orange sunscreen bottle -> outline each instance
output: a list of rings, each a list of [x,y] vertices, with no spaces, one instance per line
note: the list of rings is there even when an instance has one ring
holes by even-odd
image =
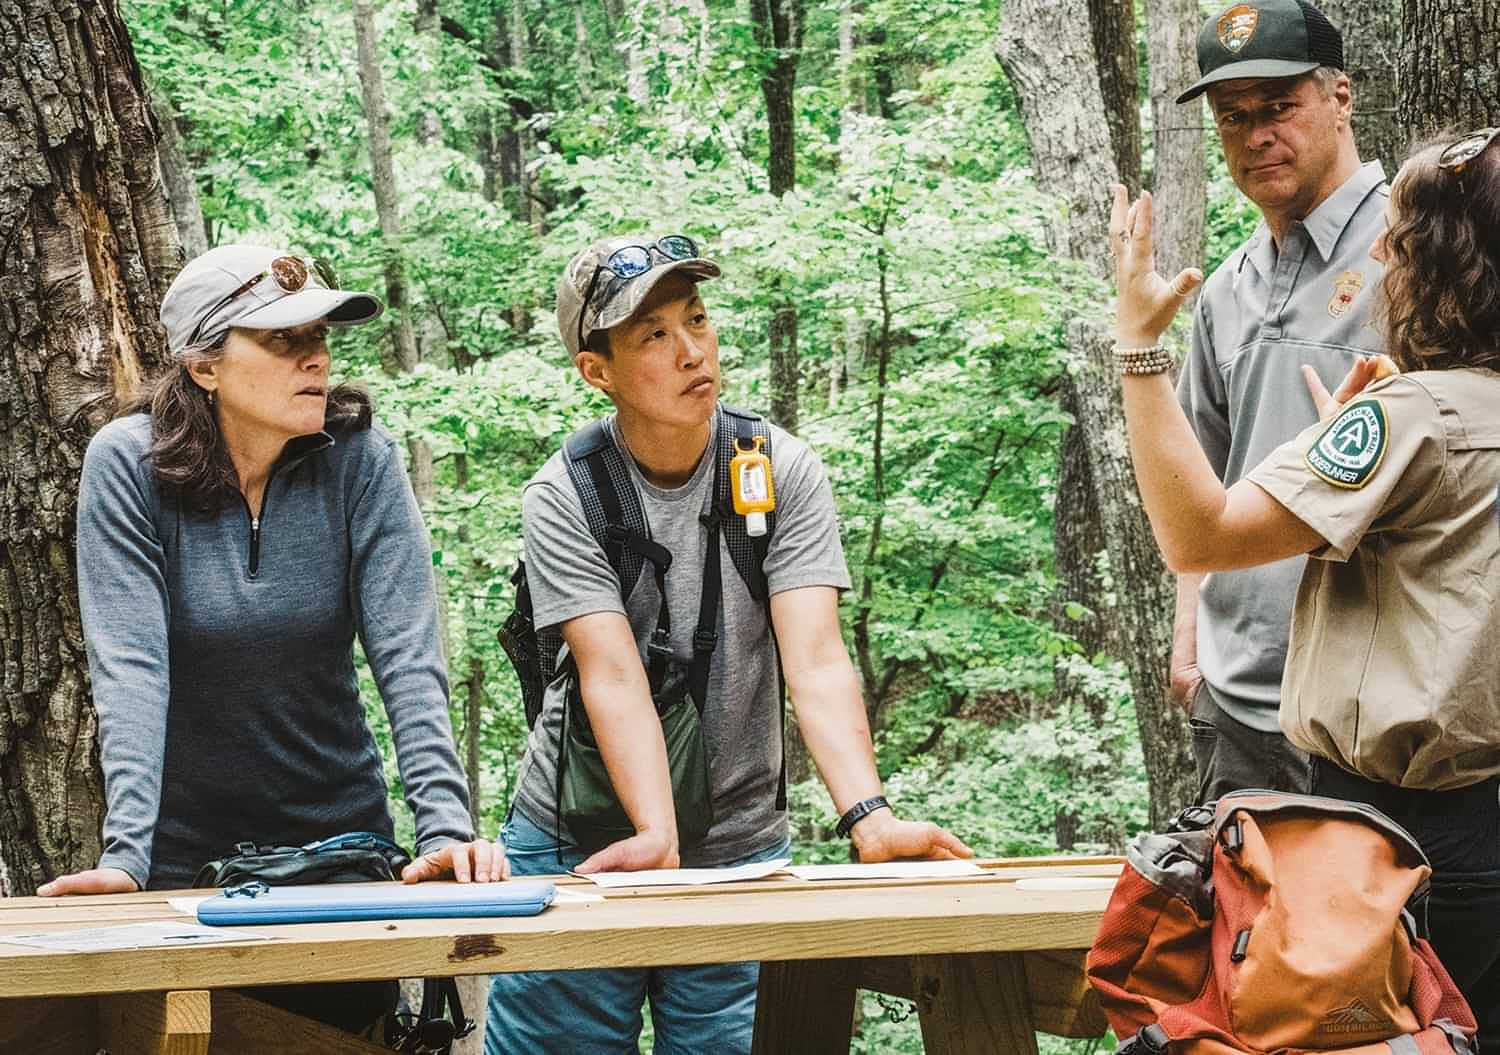
[[[770,459],[762,452],[766,437],[754,436],[753,448],[747,450],[736,441],[737,453],[730,463],[731,491],[735,513],[745,516],[748,536],[763,537],[767,531],[766,514],[776,509]]]

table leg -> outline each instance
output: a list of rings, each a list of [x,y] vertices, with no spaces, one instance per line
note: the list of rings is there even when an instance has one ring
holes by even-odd
[[[761,966],[752,1052],[756,1055],[780,1055],[795,1052],[799,1055],[847,1055],[852,1035],[855,994],[859,960],[764,961]]]
[[[389,1049],[332,1027],[253,999],[232,991],[215,991],[212,995],[214,1028],[207,1055],[284,1055],[289,1052],[316,1052],[320,1055],[390,1055]]]
[[[919,1014],[925,1051],[930,1055],[1037,1055],[1035,1024],[1028,996],[1026,972],[1021,953],[985,953],[911,957],[913,993]]]
[[[136,993],[101,996],[98,1000],[99,1043],[113,1055],[208,1055],[211,1023],[210,997],[207,990]]]

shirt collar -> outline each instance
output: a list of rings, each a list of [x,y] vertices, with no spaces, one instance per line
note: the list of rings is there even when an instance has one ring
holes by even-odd
[[[1373,190],[1386,180],[1381,162],[1374,160],[1360,166],[1352,176],[1300,223],[1325,264],[1330,259],[1341,235],[1359,207]],[[1277,247],[1267,224],[1262,219],[1246,244],[1241,266],[1247,261],[1263,279],[1273,274],[1276,265]]]
[[[295,437],[286,443],[275,464],[275,470],[281,471],[301,462],[312,454],[335,445],[335,438],[325,430],[316,433]]]
[[[1352,176],[1301,222],[1325,264],[1331,258],[1337,242],[1358,208],[1372,191],[1385,181],[1383,167],[1377,159],[1360,166]]]

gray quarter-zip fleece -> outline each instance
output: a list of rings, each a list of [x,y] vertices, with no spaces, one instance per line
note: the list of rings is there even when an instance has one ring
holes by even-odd
[[[354,668],[353,641],[359,635],[390,719],[401,779],[416,820],[418,852],[471,838],[466,785],[452,742],[429,545],[396,442],[381,428],[305,437],[289,442],[268,483],[257,526],[242,502],[210,515],[192,512],[156,486],[149,463],[150,418],[138,414],[107,424],[87,448],[79,497],[78,558],[81,609],[99,727],[107,804],[101,867],[122,868],[144,888],[185,887],[201,864],[241,841],[300,843],[353,829],[392,834],[381,755],[366,722]]]

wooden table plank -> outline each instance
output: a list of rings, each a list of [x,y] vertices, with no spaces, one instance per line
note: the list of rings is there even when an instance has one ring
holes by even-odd
[[[1013,953],[991,953],[965,956],[921,956],[912,958],[912,975],[926,1055],[1037,1055],[1035,1026],[1027,997],[1025,973],[1021,956]]]
[[[536,917],[516,919],[421,920],[247,928],[275,938],[267,942],[175,949],[166,957],[157,949],[77,954],[0,944],[0,997],[197,988],[208,978],[219,986],[388,978],[395,964],[403,976],[478,974],[500,971],[565,969],[578,966],[627,967],[737,961],[845,958],[864,955],[1084,948],[1091,944],[1108,891],[1030,892],[1002,882],[986,881],[919,889],[821,890],[808,884],[782,892],[630,899],[557,906]],[[6,932],[17,933],[0,902],[0,943]]]

